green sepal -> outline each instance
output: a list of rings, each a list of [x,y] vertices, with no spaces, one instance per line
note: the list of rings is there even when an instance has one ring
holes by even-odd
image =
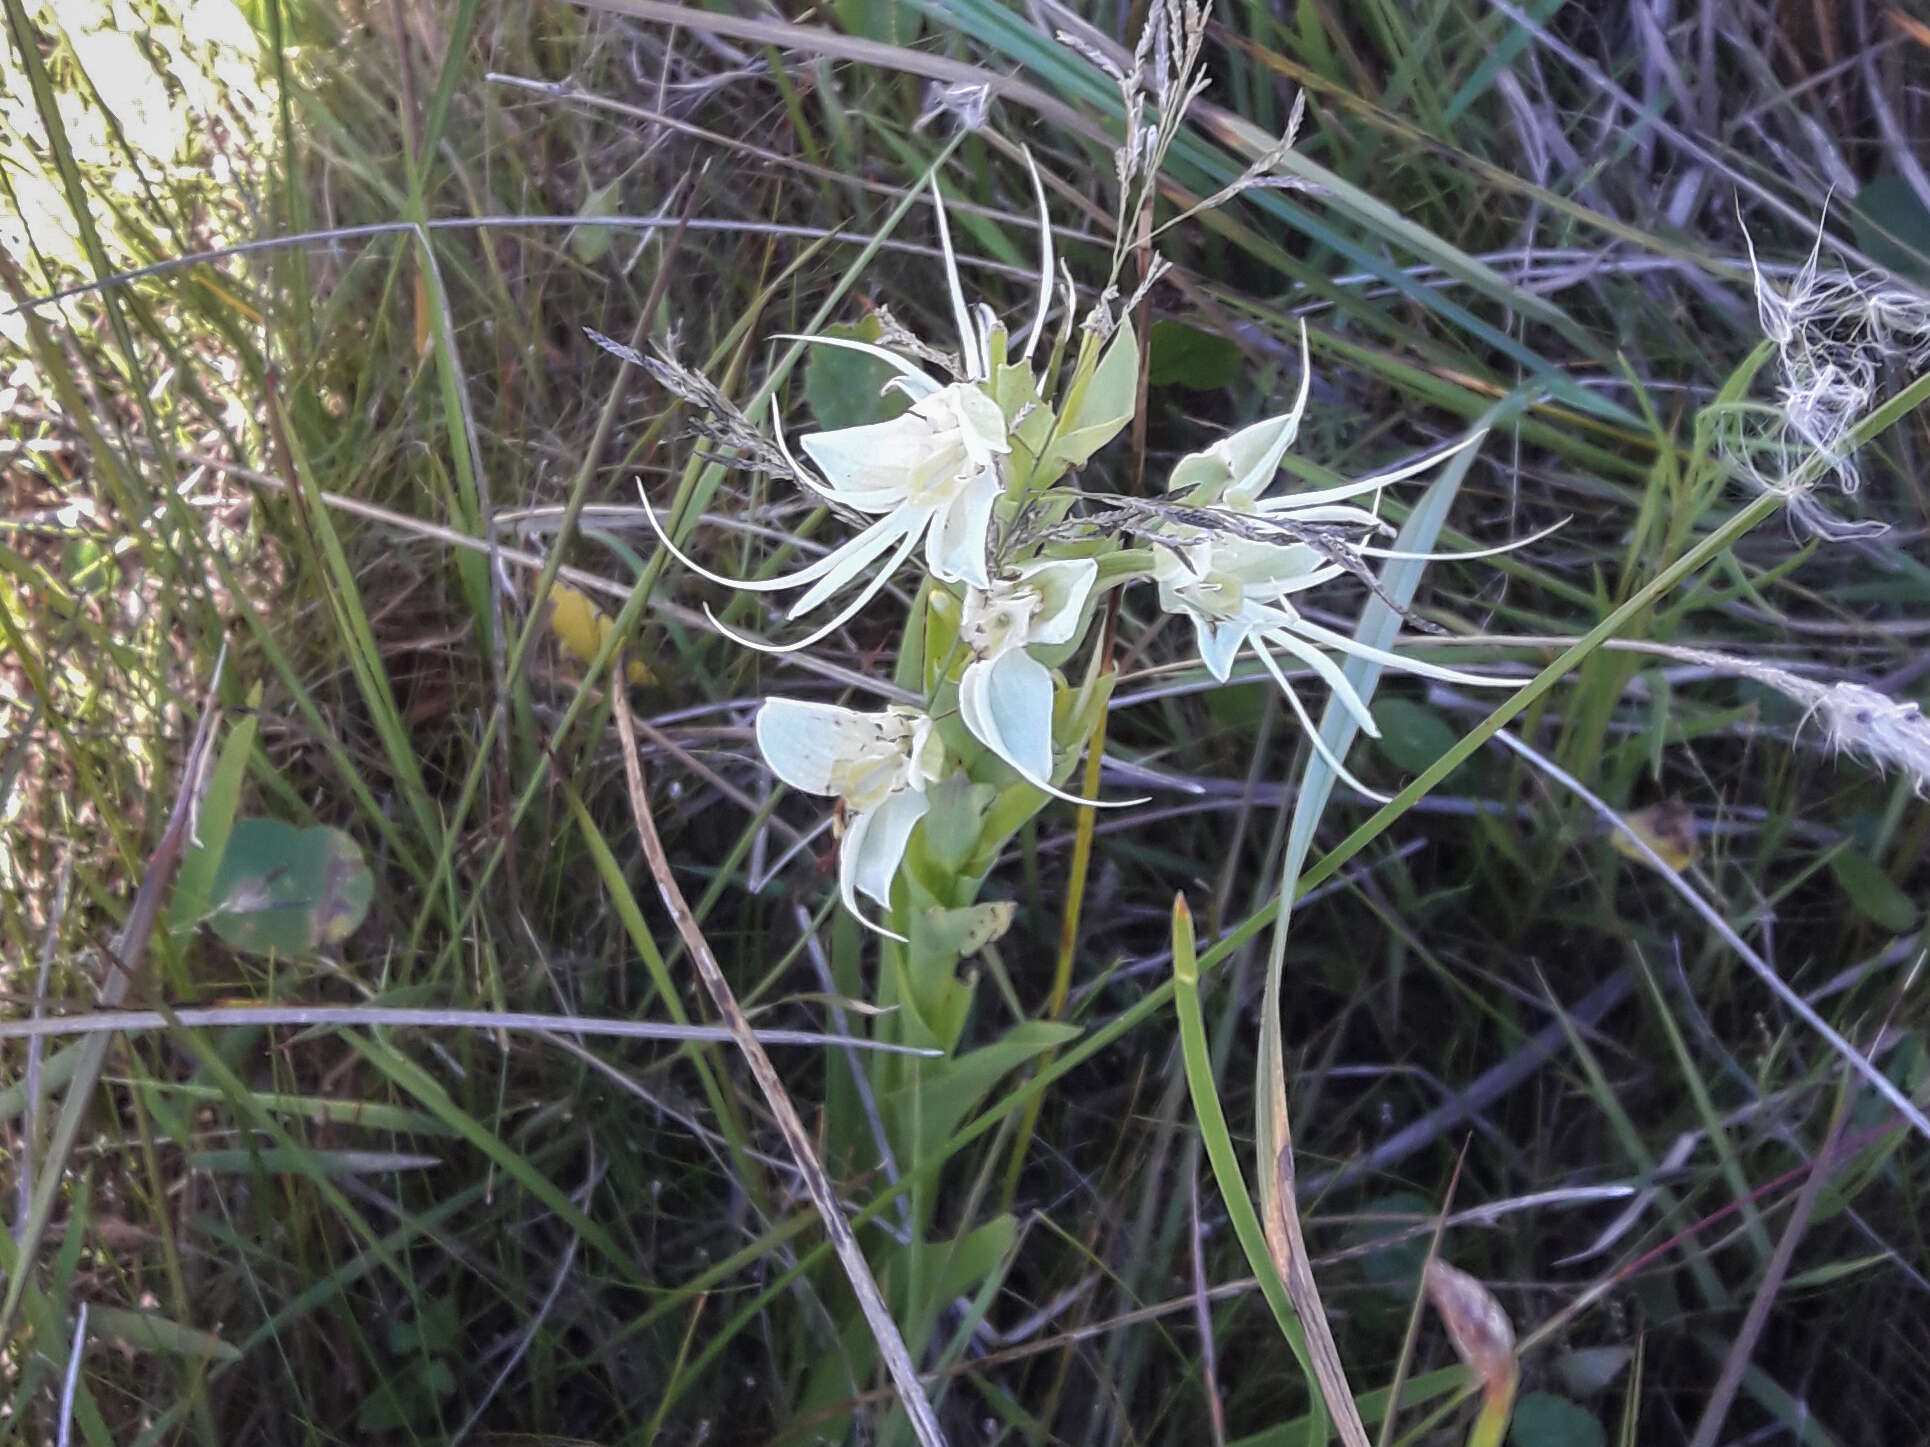
[[[1122,325],[1083,384],[1076,377],[1060,422],[1060,428],[1042,465],[1045,473],[1056,476],[1061,469],[1081,467],[1132,419],[1138,390],[1139,346],[1132,326]]]

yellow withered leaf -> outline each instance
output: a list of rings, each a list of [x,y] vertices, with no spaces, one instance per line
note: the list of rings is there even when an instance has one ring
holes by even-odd
[[[558,580],[552,587],[550,623],[551,630],[564,649],[580,661],[588,664],[596,657],[614,626],[612,621],[582,592]],[[626,677],[631,685],[646,686],[656,683],[655,675],[642,663],[631,656],[626,662]]]
[[[1428,1259],[1424,1273],[1424,1288],[1447,1332],[1456,1355],[1470,1369],[1482,1388],[1483,1406],[1467,1440],[1470,1447],[1498,1447],[1512,1411],[1519,1382],[1512,1323],[1496,1298],[1480,1280],[1437,1258]]]
[[[1688,805],[1680,799],[1670,799],[1627,814],[1623,822],[1648,845],[1675,872],[1680,873],[1695,861],[1698,850],[1695,816]],[[1612,843],[1617,852],[1631,859],[1648,862],[1620,830],[1612,833]]]

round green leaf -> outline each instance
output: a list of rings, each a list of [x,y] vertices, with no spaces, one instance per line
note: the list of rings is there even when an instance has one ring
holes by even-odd
[[[372,901],[373,885],[358,845],[344,832],[324,825],[303,829],[277,819],[248,818],[235,821],[210,894],[213,901],[208,923],[229,946],[250,953],[301,956],[343,941],[360,925]]]

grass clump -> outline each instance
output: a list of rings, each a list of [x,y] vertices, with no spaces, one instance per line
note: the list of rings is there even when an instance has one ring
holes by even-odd
[[[2,126],[7,527],[0,537],[0,933],[6,944],[6,1434],[33,1440],[964,1440],[1385,1441],[1577,1441],[1912,1441],[1930,1408],[1921,1229],[1924,566],[1920,180],[1856,138],[1921,128],[1923,38],[1903,19],[1724,8],[1603,13],[1217,6],[1196,37],[1210,90],[1124,88],[1194,41],[1130,8],[840,3],[787,23],[749,6],[593,5],[50,7],[10,0]],[[841,906],[828,811],[774,789],[752,738],[766,696],[867,709],[926,699],[932,588],[907,573],[807,651],[765,658],[729,641],[782,620],[671,559],[654,520],[709,574],[769,578],[810,566],[852,531],[783,473],[806,434],[885,420],[874,376],[775,338],[819,331],[872,345],[956,336],[927,173],[942,196],[964,291],[1021,333],[1035,313],[1040,205],[1081,304],[1049,294],[1044,352],[1114,273],[1107,313],[1141,342],[1116,440],[1080,459],[1072,517],[1158,508],[1175,467],[1306,397],[1282,492],[1386,473],[1478,428],[1484,441],[1380,503],[1372,586],[1308,594],[1302,617],[1333,635],[1519,685],[1491,695],[1342,658],[1366,720],[1337,703],[1308,723],[1252,656],[1216,677],[1150,589],[1112,593],[1063,686],[1103,654],[1113,670],[1089,717],[1059,719],[1056,788],[1145,804],[1113,814],[1035,797],[953,910],[997,906],[998,927],[954,940],[933,996]],[[1478,1382],[1420,1303],[1427,1278],[1506,1325]],[[1117,155],[1163,124],[1171,149],[1122,188]],[[56,1017],[113,1008],[150,1023],[70,1036]],[[245,866],[270,833],[317,870]]]

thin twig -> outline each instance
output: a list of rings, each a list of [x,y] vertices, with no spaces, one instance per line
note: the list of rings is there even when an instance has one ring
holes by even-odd
[[[737,1001],[673,873],[650,810],[637,733],[624,691],[618,688],[610,694],[620,738],[631,807],[641,843],[660,894],[705,987],[750,1068],[806,1184],[810,1196],[852,1286],[885,1365],[922,1447],[944,1447],[945,1437],[921,1385],[914,1364],[787,1091]],[[617,676],[622,677],[622,658],[617,659]]]
[[[0,1040],[139,1032],[180,1027],[344,1026],[366,1028],[442,1028],[677,1041],[728,1043],[738,1038],[725,1027],[524,1012],[365,1006],[264,1005],[133,1011],[108,1010],[0,1022]],[[937,1050],[799,1030],[775,1029],[754,1031],[761,1043],[776,1045],[834,1046],[929,1057],[941,1055]]]

